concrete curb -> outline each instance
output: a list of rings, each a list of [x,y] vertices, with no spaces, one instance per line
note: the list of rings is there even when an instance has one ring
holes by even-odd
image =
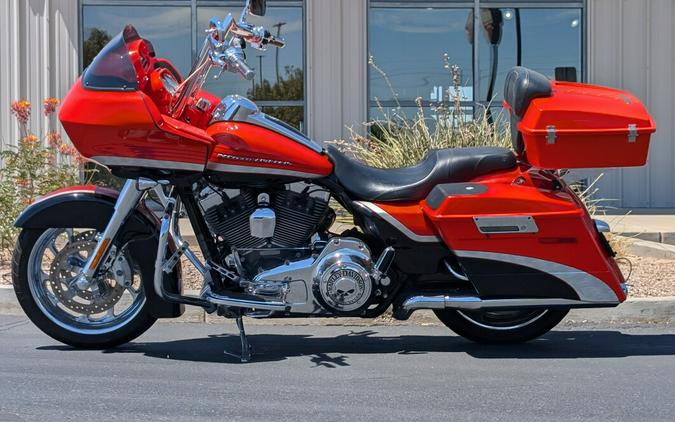
[[[605,324],[632,324],[655,323],[675,324],[675,297],[656,297],[652,298],[632,298],[615,308],[579,309],[572,310],[563,323],[570,325],[591,323],[600,325]],[[415,312],[409,321],[396,321],[387,315],[374,320],[357,318],[313,318],[263,319],[249,319],[246,323],[254,325],[278,325],[311,326],[329,325],[336,326],[370,326],[393,325],[442,325],[431,311],[424,310]],[[18,303],[11,286],[0,286],[0,315],[25,315]],[[184,315],[178,319],[160,320],[167,322],[216,323],[225,322],[222,317],[207,314],[201,309],[194,307],[187,307]],[[187,294],[197,294],[196,290]]]
[[[675,246],[669,244],[632,238],[628,238],[626,241],[626,251],[630,254],[644,257],[648,257],[662,259],[675,260]]]

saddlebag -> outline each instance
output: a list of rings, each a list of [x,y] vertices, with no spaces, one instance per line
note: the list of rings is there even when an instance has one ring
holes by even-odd
[[[593,85],[566,82],[550,81],[544,76],[525,68],[520,67],[512,69],[506,79],[505,104],[511,115],[512,134],[514,145],[522,160],[542,169],[595,168],[641,166],[646,164],[651,134],[655,132],[655,123],[643,105],[636,97],[625,91]]]

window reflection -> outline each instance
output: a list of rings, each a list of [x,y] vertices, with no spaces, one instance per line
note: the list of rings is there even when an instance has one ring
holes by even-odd
[[[191,56],[190,7],[181,7],[159,6],[147,7],[130,5],[114,6],[84,5],[82,9],[83,68],[86,68],[101,48],[128,24],[132,24],[137,30],[140,36],[151,41],[156,51],[158,56],[168,58],[184,76],[190,70]]]
[[[427,107],[439,102],[452,101],[453,87],[450,65],[459,65],[459,92],[464,105],[473,101],[473,9],[462,7],[438,7],[438,2],[415,1],[414,7],[403,7],[394,2],[390,6],[381,0],[372,4],[369,10],[369,51],[375,66],[369,66],[369,101],[371,119],[382,115],[380,108],[390,111],[398,107],[407,112],[413,111],[416,98],[421,98]],[[481,8],[479,42],[475,49],[479,56],[479,90],[476,101],[501,106],[505,76],[512,67],[518,65],[529,67],[549,77],[582,80],[582,10],[578,8],[536,8],[537,2],[531,2],[532,8]]]
[[[581,9],[556,9],[504,8],[502,9],[482,9],[482,17],[484,24],[493,28],[500,27],[501,33],[499,40],[488,40],[488,30],[483,30],[480,37],[480,100],[498,102],[503,99],[503,87],[505,76],[513,66],[520,65],[530,68],[554,79],[558,68],[558,74],[576,74],[577,79],[581,79]],[[490,96],[489,87],[494,77],[494,88]],[[485,22],[494,16],[494,23]],[[566,72],[561,72],[562,68],[568,68]],[[520,26],[520,38],[517,34]]]
[[[266,16],[262,17],[250,17],[249,21],[256,25],[263,25],[276,35],[278,34],[286,40],[286,47],[279,49],[271,46],[265,51],[259,51],[250,47],[246,49],[247,61],[256,71],[256,78],[252,81],[246,81],[237,75],[224,73],[219,79],[209,78],[204,88],[217,95],[240,94],[255,100],[304,100],[303,31],[303,15],[301,7],[287,7],[268,5]],[[204,37],[204,29],[208,27],[211,17],[216,16],[222,19],[229,13],[238,18],[241,8],[213,7],[197,7],[198,25],[197,38],[201,49],[201,43]]]
[[[447,100],[447,93],[452,81],[449,69],[445,68],[444,57],[447,53],[447,63],[458,65],[461,71],[461,79],[460,83],[463,99],[472,100],[472,85],[471,72],[472,50],[465,33],[465,22],[470,9],[455,9],[428,7],[417,8],[378,7],[369,9],[369,52],[381,72],[371,66],[369,70],[370,86],[369,99],[382,101],[413,100],[419,97],[430,101]]]

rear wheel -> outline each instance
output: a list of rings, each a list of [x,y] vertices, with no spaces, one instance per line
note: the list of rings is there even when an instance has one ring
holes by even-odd
[[[567,314],[569,310],[535,309],[505,310],[495,311],[468,311],[447,309],[434,311],[436,315],[446,326],[459,335],[476,342],[483,343],[516,343],[529,341],[546,333],[558,324]]]
[[[115,257],[106,271],[89,285],[78,284],[78,275],[96,244],[97,230],[55,229],[26,229],[19,235],[13,257],[12,270],[14,289],[20,304],[27,315],[36,326],[56,340],[79,348],[109,348],[132,340],[147,330],[156,320],[149,312],[143,286],[142,274],[130,255],[123,250],[111,250]]]

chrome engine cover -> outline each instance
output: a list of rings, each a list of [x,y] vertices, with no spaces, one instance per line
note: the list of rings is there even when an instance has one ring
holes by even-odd
[[[369,253],[363,244],[359,242],[356,246],[356,249],[345,247],[336,250],[322,257],[316,265],[316,269],[314,281],[314,291],[319,293],[320,299],[329,309],[339,312],[349,312],[357,310],[369,302],[372,292],[372,282],[370,274],[372,270],[372,261]],[[342,239],[335,239],[334,242],[345,243]]]
[[[293,262],[259,273],[250,283],[251,290],[264,286],[269,295],[262,295],[267,300],[271,299],[269,293],[275,290],[273,286],[278,286],[279,295],[275,299],[286,303],[290,309],[290,313],[307,314],[332,314],[355,311],[367,304],[373,293],[372,260],[369,249],[361,240],[354,238],[341,238],[337,237],[330,240],[317,256]]]

